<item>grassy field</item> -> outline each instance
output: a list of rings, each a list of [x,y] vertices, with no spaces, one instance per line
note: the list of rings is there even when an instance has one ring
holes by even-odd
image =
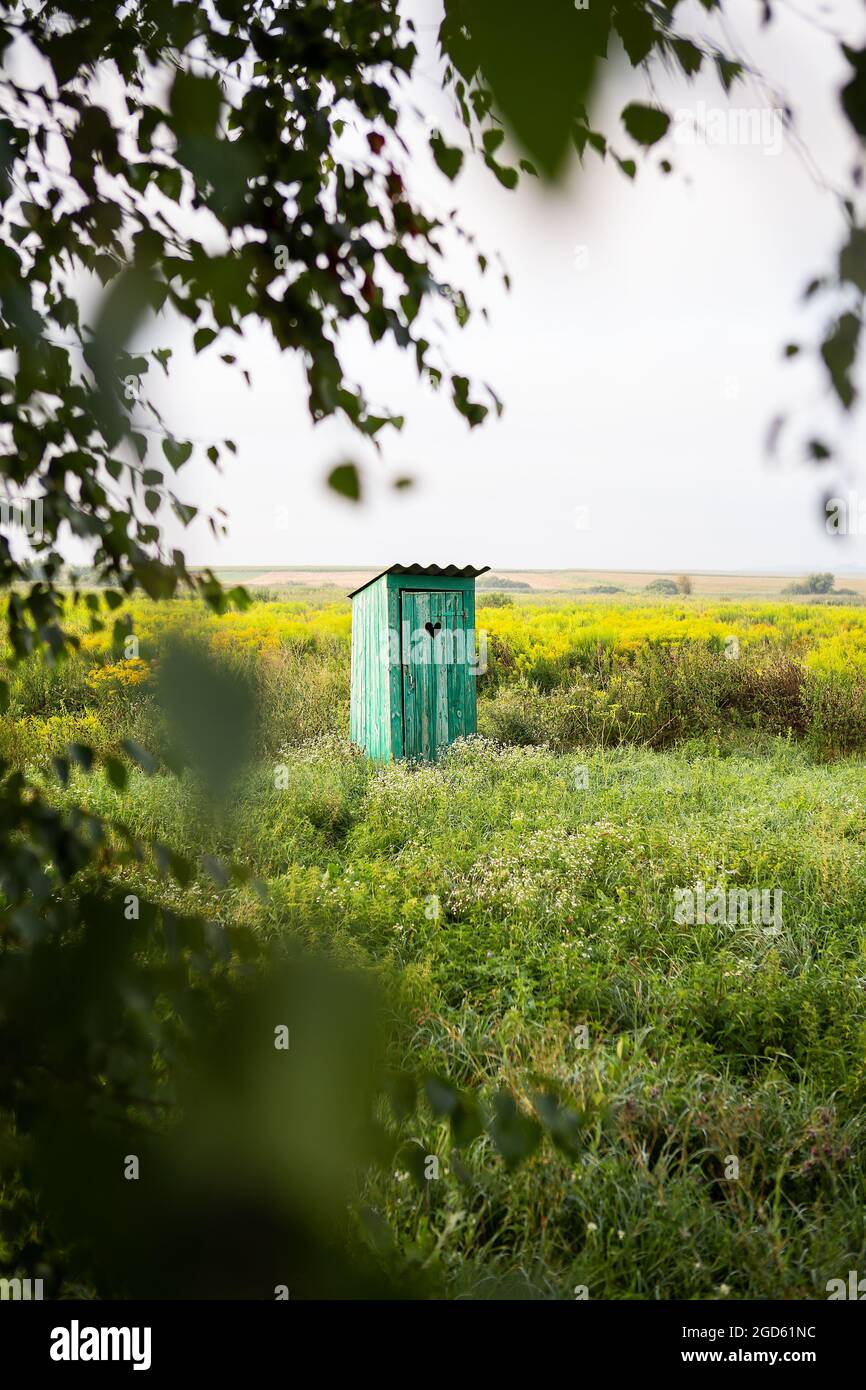
[[[866,1259],[866,699],[866,609],[800,603],[533,599],[478,610],[490,651],[479,699],[480,737],[457,744],[437,766],[373,768],[348,742],[348,605],[308,599],[257,603],[246,612],[213,618],[191,603],[132,605],[134,657],[81,620],[81,656],[57,668],[21,666],[2,731],[2,757],[39,772],[54,799],[122,818],[143,840],[164,839],[198,863],[204,854],[232,856],[268,883],[266,903],[244,886],[218,887],[200,871],[185,888],[171,886],[145,861],[123,887],[248,925],[267,938],[293,932],[377,977],[393,1002],[392,1062],[424,1068],[489,1101],[505,1086],[527,1117],[553,1087],[574,1116],[559,1148],[546,1140],[514,1171],[484,1136],[454,1151],[445,1122],[422,1110],[403,1122],[403,1161],[365,1179],[357,1201],[382,1221],[382,1256],[432,1271],[450,1296],[574,1297],[715,1299],[824,1297],[825,1285]],[[202,815],[190,777],[133,770],[123,793],[101,774],[73,770],[64,789],[53,778],[49,760],[75,739],[110,754],[128,737],[161,754],[165,737],[153,689],[168,636],[196,635],[254,683],[259,706],[254,758],[224,817]],[[780,895],[773,919],[680,921],[678,894],[751,889]],[[439,1178],[418,1184],[411,1178],[419,1154],[439,1158]]]

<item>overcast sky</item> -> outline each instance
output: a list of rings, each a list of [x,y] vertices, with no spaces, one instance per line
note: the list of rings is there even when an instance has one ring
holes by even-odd
[[[839,89],[850,70],[824,26],[862,44],[866,25],[860,0],[777,4],[777,21],[761,31],[756,0],[731,0],[735,38],[752,62],[793,100],[802,147],[782,136],[770,100],[759,86],[734,87],[734,107],[763,110],[759,143],[723,145],[668,137],[630,183],[610,161],[575,166],[565,185],[554,193],[525,178],[510,194],[470,158],[454,186],[424,156],[422,127],[409,116],[410,95],[436,121],[448,122],[447,101],[436,83],[435,27],[441,12],[434,0],[416,0],[408,9],[419,24],[424,51],[412,92],[407,94],[405,128],[419,146],[409,172],[416,201],[446,213],[453,205],[484,251],[501,252],[514,286],[509,295],[490,276],[477,287],[459,259],[451,278],[471,289],[470,302],[487,304],[491,321],[477,316],[463,333],[442,323],[449,363],[471,376],[490,381],[505,402],[505,415],[471,432],[445,398],[419,386],[410,363],[359,338],[348,340],[346,363],[375,404],[385,404],[406,416],[404,433],[385,432],[382,459],[334,421],[311,428],[300,369],[263,336],[248,335],[237,354],[254,377],[249,391],[213,354],[195,358],[175,339],[175,362],[160,402],[177,433],[204,440],[228,435],[238,442],[239,456],[220,478],[204,463],[188,467],[182,495],[204,506],[224,505],[230,516],[230,538],[216,544],[202,526],[187,531],[184,543],[190,561],[221,565],[384,565],[395,561],[490,564],[493,567],[783,570],[860,567],[866,554],[863,536],[840,544],[825,536],[819,514],[826,480],[797,462],[803,439],[839,423],[825,380],[813,362],[782,363],[781,348],[823,320],[810,320],[798,300],[808,279],[826,269],[844,237],[839,208],[814,171],[834,185],[845,178],[857,153],[837,110]],[[729,129],[729,106],[713,73],[690,85],[663,78],[656,86],[668,108],[686,114],[715,141]],[[595,103],[595,123],[616,137],[621,153],[633,153],[617,113],[628,99],[647,95],[644,79],[617,64]],[[344,456],[366,463],[367,500],[357,508],[327,493],[323,479]],[[826,475],[832,490],[866,494],[861,420],[847,427],[849,477],[837,469]],[[795,410],[782,461],[771,464],[764,447],[768,426],[777,412]],[[720,38],[697,1],[682,5],[676,13],[696,33]],[[394,492],[394,477],[412,474],[417,486],[409,492]],[[658,156],[672,159],[672,175],[657,173]]]

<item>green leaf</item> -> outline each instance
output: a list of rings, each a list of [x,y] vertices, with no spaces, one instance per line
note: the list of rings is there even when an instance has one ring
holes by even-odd
[[[457,1105],[450,1118],[452,1141],[457,1148],[465,1147],[484,1132],[483,1122],[478,1104],[473,1098],[464,1094],[459,1097]]]
[[[830,374],[831,380],[836,393],[845,409],[850,409],[857,394],[850,374],[856,358],[861,325],[859,317],[852,313],[846,313],[839,319],[830,332],[821,347],[821,355]]]
[[[832,451],[820,440],[816,438],[809,441],[807,447],[808,456],[813,460],[817,462],[824,462],[832,456]]]
[[[423,1086],[426,1097],[434,1115],[438,1117],[449,1116],[453,1113],[459,1103],[459,1092],[452,1084],[435,1077],[429,1076],[424,1079]]]
[[[168,437],[162,440],[162,451],[167,460],[175,471],[188,461],[192,454],[193,446],[191,442],[186,441],[180,442]]]
[[[385,1080],[385,1087],[396,1121],[401,1123],[414,1113],[417,1101],[417,1087],[414,1075],[410,1072],[403,1070],[389,1072]]]
[[[85,772],[90,772],[93,766],[94,760],[94,753],[92,748],[88,745],[83,744],[79,742],[75,742],[69,745],[68,752],[71,759]]]
[[[125,737],[121,743],[122,748],[147,776],[151,776],[157,771],[158,765],[156,759],[140,744],[134,740]]]
[[[562,1105],[554,1095],[544,1092],[533,1094],[533,1102],[539,1119],[555,1145],[563,1152],[572,1157],[578,1157],[584,1149],[583,1131],[585,1126],[585,1117]]]
[[[509,1170],[516,1168],[535,1150],[541,1140],[541,1127],[534,1118],[522,1112],[510,1092],[502,1090],[496,1096],[494,1116],[490,1129],[493,1142]]]
[[[180,169],[171,167],[161,167],[154,178],[158,188],[169,200],[176,202],[180,199],[182,188],[182,175]]]
[[[841,279],[855,284],[861,293],[866,293],[866,228],[852,228],[848,242],[843,248],[839,257],[839,275]]]
[[[512,167],[499,164],[490,157],[485,157],[485,164],[492,171],[499,182],[510,191],[517,187],[519,180],[519,175],[517,170]]]
[[[504,141],[504,132],[500,127],[495,127],[485,131],[482,138],[483,147],[485,152],[492,155],[501,145]]]
[[[447,1116],[450,1123],[452,1139],[456,1147],[463,1147],[483,1132],[483,1124],[477,1104],[473,1098],[463,1094],[450,1083],[436,1077],[426,1077],[423,1084],[426,1097],[434,1114],[439,1118]]]
[[[205,871],[214,882],[218,888],[223,889],[228,886],[230,879],[229,873],[224,864],[212,856],[208,855],[202,855],[202,866]]]
[[[362,493],[360,473],[356,465],[350,462],[346,462],[333,467],[327,478],[327,486],[335,492],[353,502],[360,502]]]
[[[489,412],[486,407],[470,399],[468,378],[458,375],[452,375],[452,396],[455,406],[473,428],[481,424]]]
[[[495,106],[534,164],[548,179],[560,175],[570,146],[574,121],[588,101],[599,58],[605,55],[611,19],[611,0],[593,0],[588,9],[576,10],[572,0],[549,0],[541,16],[522,0],[447,0],[439,38],[443,50],[459,71],[468,75],[478,68],[492,90]]]
[[[213,135],[217,126],[222,98],[217,77],[213,75],[201,76],[181,70],[176,73],[170,94],[169,105],[176,134],[181,137]]]
[[[667,113],[657,108],[640,103],[631,103],[621,112],[621,118],[630,136],[639,144],[648,147],[658,142],[666,134],[670,124],[670,118]]]
[[[846,115],[854,130],[862,137],[866,137],[866,48],[856,51],[843,44],[842,49],[845,56],[854,68],[854,75],[842,90],[841,97],[842,105]]]
[[[618,9],[614,18],[614,27],[621,40],[632,65],[637,67],[648,55],[659,38],[651,16],[642,5],[627,7],[623,6]]]
[[[717,71],[724,90],[728,94],[734,81],[742,74],[743,69],[740,63],[726,58],[721,54],[717,54],[715,60]]]
[[[256,713],[256,693],[249,674],[222,662],[208,650],[190,642],[174,639],[166,644],[159,669],[156,693],[172,745],[203,779],[211,795],[225,795],[252,755]]]
[[[125,790],[127,783],[127,771],[122,762],[114,756],[108,755],[104,761],[104,768],[107,779],[111,786],[121,792]]]
[[[168,851],[168,868],[178,884],[185,889],[193,879],[193,867],[188,859],[173,851]]]
[[[463,162],[463,152],[459,148],[447,146],[437,131],[431,138],[430,145],[436,164],[449,180],[453,181],[459,172]]]
[[[672,46],[683,72],[690,77],[694,75],[700,70],[703,60],[703,54],[697,46],[687,39],[674,39]]]

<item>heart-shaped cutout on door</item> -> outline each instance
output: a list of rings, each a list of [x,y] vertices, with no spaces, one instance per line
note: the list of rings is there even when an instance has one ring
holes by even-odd
[[[441,622],[439,621],[432,623],[428,621],[425,624],[425,629],[428,633],[432,641],[435,636],[436,632],[441,629]]]

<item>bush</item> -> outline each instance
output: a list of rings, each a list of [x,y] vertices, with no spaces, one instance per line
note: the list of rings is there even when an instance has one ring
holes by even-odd
[[[488,574],[478,579],[476,587],[479,592],[491,589],[521,591],[532,591],[532,586],[529,582],[510,579],[493,574]]]
[[[645,587],[644,592],[654,594],[675,595],[679,592],[677,583],[669,578],[658,578],[648,583]]]
[[[297,651],[289,646],[261,654],[256,661],[256,673],[263,719],[261,734],[263,751],[271,755],[286,743],[297,744],[330,733],[345,733],[349,724],[349,672],[347,663],[323,652]]]
[[[655,645],[638,650],[631,664],[614,669],[610,653],[606,653],[607,668],[585,669],[569,681],[546,678],[556,673],[554,661],[536,662],[531,681],[507,686],[486,707],[482,731],[505,743],[546,743],[560,751],[582,746],[614,746],[625,743],[645,743],[659,748],[707,734],[719,737],[735,729],[761,729],[770,734],[805,733],[810,723],[810,708],[804,694],[808,674],[800,663],[781,651],[760,652],[739,660],[729,660],[723,652],[704,643],[690,642],[674,647]],[[825,731],[816,737],[823,747],[846,727],[844,710],[830,703],[823,715]],[[853,728],[852,739],[866,739],[866,714]]]
[[[519,745],[541,744],[547,741],[549,719],[551,712],[549,703],[536,687],[524,679],[499,690],[493,697],[479,702],[478,725],[480,733],[500,743]]]
[[[783,592],[787,594],[798,595],[816,594],[821,595],[833,592],[835,580],[834,574],[827,572],[810,574],[803,581],[796,581],[784,588]]]
[[[804,702],[807,714],[808,734],[807,742],[814,753],[823,758],[834,757],[860,750],[866,745],[866,683],[861,675],[854,673],[833,671],[824,673],[810,673],[804,688]]]
[[[86,679],[88,667],[80,657],[68,656],[52,664],[42,655],[33,655],[15,668],[10,690],[10,716],[39,715],[52,715],[62,713],[84,712],[90,702]]]

